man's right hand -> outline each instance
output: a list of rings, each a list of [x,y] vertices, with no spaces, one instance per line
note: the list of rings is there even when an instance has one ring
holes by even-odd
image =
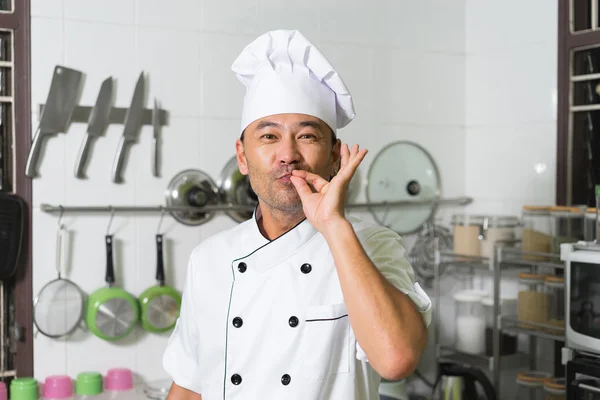
[[[177,385],[176,383],[173,383],[171,387],[168,395],[166,400],[202,400],[202,396],[200,394],[196,393]]]

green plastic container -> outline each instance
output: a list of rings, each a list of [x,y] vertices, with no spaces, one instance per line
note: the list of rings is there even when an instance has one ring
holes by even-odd
[[[17,378],[12,381],[10,387],[10,400],[39,400],[39,391],[38,382],[33,378],[27,377],[25,378]]]

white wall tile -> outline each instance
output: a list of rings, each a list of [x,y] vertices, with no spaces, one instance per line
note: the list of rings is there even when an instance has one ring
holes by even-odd
[[[55,66],[65,64],[64,52],[63,21],[61,20],[33,17],[31,18],[31,32],[32,38],[44,38],[44,40],[31,40],[31,59],[32,111],[37,112],[37,105],[45,103],[48,93]]]
[[[168,3],[161,0],[136,0],[136,24],[146,27],[150,26],[154,27],[175,28],[185,30],[201,30],[201,13],[202,3],[198,0],[170,0]]]
[[[492,1],[466,0],[466,52],[471,53],[481,53],[512,48],[532,43],[545,42],[552,43],[556,48],[558,16],[558,0],[541,0],[525,1],[511,0],[499,2]]]
[[[348,43],[370,45],[377,42],[377,37],[375,32],[377,9],[373,4],[359,0],[325,0],[319,3],[319,24],[321,31],[321,40],[331,41],[341,43]]]
[[[405,52],[393,50],[382,50],[374,55],[374,89],[376,94],[374,102],[376,120],[382,123],[398,123],[445,125],[460,125],[465,123],[465,56],[449,54],[414,52]]]
[[[200,59],[198,64],[202,81],[202,117],[229,118],[240,118],[242,101],[245,91],[243,84],[237,80],[235,73],[231,70],[231,66],[240,53],[254,38],[253,36],[214,34],[201,34],[200,41]]]
[[[217,2],[212,0],[201,0],[202,3],[201,24],[203,30],[212,32],[242,34],[259,34],[259,0],[222,0]]]
[[[31,17],[63,18],[64,0],[31,0]]]
[[[375,96],[373,82],[373,67],[376,51],[369,47],[341,44],[326,43],[321,44],[319,48],[326,56],[334,68],[342,78],[352,95],[355,109],[357,115],[353,123],[370,122],[374,119],[374,104]]]
[[[261,33],[277,29],[298,30],[312,42],[320,39],[320,34],[319,15],[321,11],[320,3],[315,0],[300,2],[286,2],[278,0],[260,0],[259,19],[259,29]]]
[[[174,117],[169,120],[169,125],[162,127],[160,134],[161,138],[159,146],[160,168],[160,178],[154,177],[151,170],[152,140],[153,135],[151,127],[144,127],[141,133],[140,143],[133,150],[135,154],[134,162],[135,166],[135,174],[131,182],[131,186],[135,192],[135,203],[139,205],[152,205],[165,204],[165,191],[173,177],[183,170],[200,168],[202,164],[202,157],[201,138],[203,134],[199,120],[195,118],[182,118]]]
[[[64,18],[67,19],[101,22],[127,24],[133,24],[135,19],[135,0],[112,0],[99,2],[91,0],[64,0]]]
[[[556,126],[552,123],[545,124],[532,124],[512,126],[471,128],[467,129],[466,142],[467,166],[466,185],[468,194],[476,197],[520,200],[524,203],[539,204],[553,204],[555,193],[556,153]]]
[[[202,61],[200,56],[199,37],[198,33],[152,28],[138,28],[137,43],[138,67],[148,72],[149,79],[148,99],[158,98],[162,107],[168,110],[171,116],[198,116],[201,109],[201,90],[200,65]]]
[[[139,72],[136,67],[135,58],[135,30],[133,26],[121,26],[75,21],[65,21],[65,62],[69,67],[81,70],[85,75],[85,80],[80,105],[93,106],[97,97],[102,81],[111,76],[115,79],[114,94],[114,106],[119,107],[128,107]]]
[[[556,117],[556,73],[557,59],[555,46],[544,43],[521,46],[509,51],[468,55],[466,63],[467,111],[467,125],[502,124],[555,121]]]
[[[414,2],[410,0],[382,0],[378,6],[371,5],[374,9],[376,22],[373,27],[376,34],[375,40],[379,43],[396,48],[417,51],[433,51],[463,53],[465,44],[465,0],[434,0]]]

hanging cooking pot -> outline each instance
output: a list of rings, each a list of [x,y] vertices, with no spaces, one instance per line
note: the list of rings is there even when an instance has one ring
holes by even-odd
[[[224,166],[217,184],[219,188],[219,192],[223,202],[236,206],[248,206],[248,211],[236,210],[226,211],[227,215],[237,222],[243,222],[251,218],[255,208],[258,203],[258,198],[252,188],[249,180],[248,175],[243,175],[239,170],[237,163],[237,157],[233,156]]]
[[[148,288],[139,296],[139,300],[141,308],[141,324],[144,329],[150,332],[159,333],[167,331],[173,328],[178,318],[181,305],[181,296],[179,292],[172,287],[165,285],[164,261],[163,252],[163,234],[156,234],[156,240],[157,256],[156,279],[159,285]]]
[[[189,169],[180,172],[172,179],[167,188],[165,194],[167,206],[175,208],[170,214],[178,221],[189,226],[200,225],[214,218],[215,212],[188,210],[177,210],[177,206],[188,207],[202,207],[214,205],[218,205],[220,200],[217,186],[207,173],[199,170]]]
[[[115,282],[113,260],[113,235],[105,235],[106,255],[106,269],[105,280],[108,286],[97,290],[90,295],[88,299],[88,305],[86,315],[86,324],[91,332],[102,339],[112,341],[121,339],[131,333],[139,319],[140,311],[137,299],[132,295],[121,288],[113,287]]]

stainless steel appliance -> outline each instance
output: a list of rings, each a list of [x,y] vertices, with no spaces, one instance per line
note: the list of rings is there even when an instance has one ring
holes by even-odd
[[[565,281],[566,285],[565,302],[566,315],[565,328],[566,347],[579,352],[586,352],[600,355],[600,245],[592,242],[561,244],[561,259],[565,264]]]

